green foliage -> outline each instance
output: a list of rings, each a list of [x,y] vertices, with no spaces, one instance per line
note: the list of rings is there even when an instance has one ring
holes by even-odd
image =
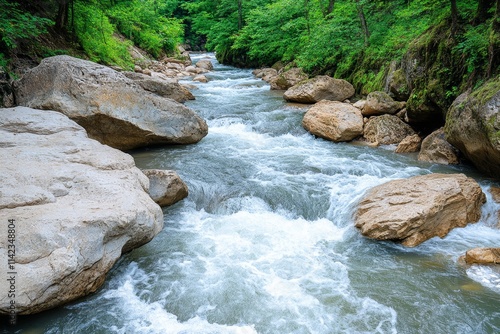
[[[0,53],[0,70],[4,69],[3,70],[5,71],[7,69],[8,61],[5,57],[6,56],[2,53]]]
[[[39,17],[31,14],[20,9],[18,3],[12,3],[6,0],[0,0],[0,35],[1,41],[7,49],[13,49],[17,47],[19,40],[33,38],[47,32],[47,27],[54,24],[54,22],[48,19]]]
[[[127,49],[128,44],[120,41],[113,35],[115,31],[114,26],[110,23],[108,18],[100,8],[94,5],[77,2],[75,5],[75,32],[83,48],[92,61],[110,64],[114,64],[128,68],[133,64]]]

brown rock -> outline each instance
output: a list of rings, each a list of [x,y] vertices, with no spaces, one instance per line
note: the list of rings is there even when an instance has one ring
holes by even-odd
[[[461,174],[430,174],[399,180],[391,181],[373,188],[367,192],[358,206],[355,219],[355,226],[360,229],[363,235],[378,240],[389,240],[400,241],[404,246],[413,247],[435,236],[444,237],[452,229],[456,227],[464,227],[469,223],[478,221],[481,215],[481,206],[487,200],[476,181]]]
[[[211,71],[212,70],[214,69],[212,62],[209,60],[199,60],[195,65],[196,67]]]
[[[201,74],[196,76],[191,80],[194,81],[200,82],[202,83],[206,83],[208,82],[208,78],[204,75]]]
[[[381,116],[371,117],[365,126],[364,133],[364,138],[369,142],[378,145],[398,144],[407,137],[415,134],[414,130],[407,124],[400,120],[397,116],[391,115],[383,115]]]
[[[428,136],[422,141],[422,146],[418,158],[419,161],[423,161],[442,164],[448,165],[449,164],[458,164],[459,160],[457,154],[457,150],[450,144],[446,141],[444,131],[442,127],[432,133]]]
[[[500,264],[500,248],[473,248],[475,249],[468,250],[465,255],[465,262],[468,264]]]
[[[413,134],[415,135],[408,136],[403,139],[398,145],[395,151],[395,153],[410,153],[417,152],[419,151],[421,146],[422,140],[418,134]]]
[[[347,81],[340,79],[335,79],[328,76],[317,76],[317,77],[301,82],[288,89],[284,94],[284,99],[291,102],[308,103],[315,103],[322,100],[339,101],[343,101],[354,95],[355,91],[353,86]]]
[[[368,94],[365,105],[362,112],[364,116],[370,116],[386,114],[394,114],[405,107],[405,102],[398,102],[393,100],[389,95],[384,92],[376,91]]]
[[[154,201],[162,207],[174,204],[188,196],[188,189],[186,185],[175,171],[167,170],[149,169],[141,171],[149,178],[150,183],[149,190],[149,194]]]
[[[165,144],[186,144],[195,143],[202,139],[208,132],[207,124],[194,111],[175,101],[146,91],[132,80],[106,66],[68,56],[57,56],[43,59],[40,65],[27,72],[20,81],[16,82],[15,93],[18,105],[41,109],[56,110],[66,115],[86,129],[90,137],[110,146],[124,150],[143,146]]]
[[[299,83],[300,82],[308,79],[308,75],[303,72],[301,68],[291,68],[290,70],[281,72],[275,77],[271,78],[269,82],[272,90],[285,90]]]
[[[360,111],[356,108],[348,104],[340,102],[323,100],[317,103],[306,112],[302,123],[304,128],[316,136],[337,142],[345,141],[349,141],[361,135],[363,131],[363,118]]]

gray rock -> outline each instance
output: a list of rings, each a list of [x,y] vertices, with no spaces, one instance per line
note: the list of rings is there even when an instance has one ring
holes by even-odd
[[[67,56],[57,56],[44,59],[39,66],[29,71],[15,85],[15,95],[19,105],[41,109],[55,110],[63,113],[85,128],[90,137],[110,146],[121,149],[130,149],[143,146],[163,144],[185,144],[196,143],[207,134],[208,128],[205,122],[192,110],[174,101],[146,91],[132,80],[108,67]]]
[[[0,159],[2,163],[0,177],[0,220],[5,224],[10,218],[15,220],[16,263],[14,269],[17,273],[16,290],[16,311],[20,314],[32,314],[61,305],[96,291],[103,283],[107,273],[122,254],[151,240],[163,228],[163,217],[161,209],[148,195],[149,180],[135,165],[133,158],[129,155],[88,138],[84,129],[61,113],[47,110],[41,111],[23,107],[0,109]],[[3,232],[0,241],[0,258],[7,259],[8,240]],[[6,293],[0,293],[0,313],[8,313],[9,299]],[[8,291],[5,270],[0,270],[0,291]]]
[[[168,170],[148,169],[142,171],[149,179],[150,183],[149,190],[149,194],[154,201],[162,207],[174,204],[188,196],[188,187],[186,185],[175,171]]]

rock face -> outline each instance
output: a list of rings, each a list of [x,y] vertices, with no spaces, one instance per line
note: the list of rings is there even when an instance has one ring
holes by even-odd
[[[308,103],[315,103],[322,100],[339,101],[343,101],[354,95],[355,91],[353,86],[347,81],[340,79],[334,79],[328,76],[319,76],[299,83],[288,89],[284,94],[284,99],[291,102]]]
[[[458,164],[459,160],[456,149],[450,144],[446,141],[444,132],[443,128],[442,128],[435,131],[428,136],[422,141],[422,145],[421,150],[418,156],[418,160],[423,161],[436,163],[443,164]]]
[[[85,128],[90,137],[110,146],[121,149],[130,149],[143,146],[159,144],[186,144],[195,143],[202,139],[208,132],[207,124],[192,110],[174,101],[146,91],[122,74],[102,65],[66,56],[58,56],[44,59],[39,66],[27,72],[21,80],[16,83],[15,95],[19,105],[41,109],[55,110],[63,113]]]
[[[270,87],[271,85],[271,90],[286,90],[291,87],[299,83],[300,82],[308,79],[308,75],[303,72],[301,68],[291,68],[290,70],[284,71],[280,73],[276,76],[269,79]]]
[[[500,264],[500,248],[474,248],[466,252],[465,259],[466,264]]]
[[[9,107],[13,107],[14,105],[14,96],[11,85],[10,79],[8,74],[0,67],[0,108]]]
[[[302,123],[304,128],[313,134],[320,137],[337,142],[344,141],[349,141],[363,134],[363,118],[359,110],[349,104],[340,102],[323,100],[317,103],[306,112]]]
[[[389,240],[400,241],[404,246],[413,247],[435,236],[444,237],[452,229],[456,227],[463,227],[469,223],[479,220],[481,213],[481,206],[487,200],[478,183],[462,174],[430,174],[399,180],[394,180],[373,188],[367,192],[357,209],[355,220],[355,226],[360,229],[363,235],[378,240]]]
[[[413,134],[415,135],[408,136],[403,139],[398,145],[395,151],[395,153],[411,153],[420,151],[422,140],[418,134]]]
[[[391,115],[381,115],[383,116],[371,117],[365,126],[364,137],[368,142],[378,145],[399,144],[404,138],[415,134],[414,130],[407,124],[400,120],[397,116]]]
[[[188,196],[188,189],[186,185],[175,171],[167,170],[150,169],[141,171],[149,178],[150,183],[149,188],[149,194],[154,201],[162,207],[171,205],[183,199]]]
[[[405,102],[398,102],[393,100],[388,94],[384,92],[377,91],[369,93],[367,97],[366,102],[362,111],[364,116],[369,116],[387,114],[395,114],[405,106]]]
[[[168,81],[153,77],[143,74],[132,72],[123,72],[124,75],[133,80],[138,84],[145,90],[153,93],[160,96],[172,99],[180,103],[182,103],[188,100],[194,100],[195,98],[191,92],[186,88],[176,82]]]
[[[18,279],[16,283],[16,309],[19,314],[31,314],[55,307],[93,292],[103,284],[106,274],[122,253],[149,242],[163,227],[163,217],[160,207],[152,201],[147,192],[149,184],[147,177],[135,166],[133,158],[127,154],[88,138],[84,129],[59,112],[18,107],[10,109],[0,109],[0,158],[3,162],[0,177],[0,220],[6,223],[10,218],[15,220],[16,270]],[[0,313],[8,313],[9,300],[3,292],[0,296]],[[0,257],[7,259],[7,238],[3,236],[0,240]],[[6,270],[0,270],[0,290],[7,291]]]
[[[500,176],[500,78],[487,83],[477,91],[471,94],[466,93],[461,95],[455,100],[447,113],[445,127],[446,138],[448,142],[458,149],[480,170],[499,180]]]

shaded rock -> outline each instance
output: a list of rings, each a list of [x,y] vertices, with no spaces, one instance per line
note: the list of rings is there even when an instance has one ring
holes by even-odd
[[[459,159],[457,155],[457,150],[450,144],[446,141],[444,131],[442,127],[432,133],[423,140],[422,143],[421,150],[418,156],[418,161],[423,161],[442,164],[459,164]]]
[[[268,82],[273,78],[277,76],[278,75],[278,71],[276,69],[270,68],[266,68],[262,69],[254,70],[253,73],[257,78],[260,78],[265,81]]]
[[[284,94],[284,99],[291,102],[308,103],[315,103],[322,100],[339,101],[343,101],[354,95],[355,91],[353,86],[347,81],[340,79],[335,79],[328,76],[317,76],[317,77],[301,82],[288,89]]]
[[[360,229],[362,234],[367,237],[379,240],[389,240],[400,241],[404,246],[413,247],[433,237],[438,236],[442,238],[452,229],[456,227],[464,227],[469,223],[478,221],[481,215],[481,206],[487,200],[476,181],[461,174],[430,174],[403,179],[391,181],[373,188],[366,193],[358,206],[355,219],[355,226]]]
[[[417,152],[419,151],[421,146],[422,140],[418,134],[414,134],[406,137],[399,143],[395,151],[395,153],[410,153]]]
[[[364,138],[369,142],[378,145],[399,144],[404,138],[415,134],[414,130],[407,124],[400,120],[397,116],[391,115],[383,115],[381,116],[371,117],[365,125],[364,134]]]
[[[103,283],[107,273],[122,254],[150,241],[163,228],[163,215],[160,208],[147,193],[149,182],[147,178],[135,165],[133,158],[129,155],[88,138],[84,129],[59,112],[18,107],[0,110],[0,158],[3,162],[0,175],[0,220],[5,223],[14,218],[16,227],[16,259],[15,270],[17,274],[15,302],[18,314],[32,314],[61,305],[96,291]],[[9,300],[6,293],[0,293],[0,313],[8,313]],[[0,257],[7,259],[7,239],[5,233],[0,240]],[[6,270],[0,270],[0,289],[7,292]]]
[[[391,67],[386,79],[386,91],[390,92],[396,101],[407,101],[410,96],[410,90],[404,73],[401,68],[397,69],[392,63]]]
[[[186,185],[175,171],[167,170],[150,169],[141,171],[149,178],[150,183],[149,190],[149,194],[154,201],[161,206],[168,206],[178,202],[188,196],[188,189]]]
[[[496,187],[491,187],[490,190],[489,190],[495,203],[500,204],[500,188]],[[499,209],[497,213],[498,219],[498,223],[497,225],[500,229],[500,210]]]
[[[302,69],[298,68],[292,68],[284,72],[279,73],[276,77],[271,78],[269,82],[272,90],[286,90],[291,87],[299,83],[300,82],[308,79],[308,75],[304,73]]]
[[[0,108],[7,107],[12,107],[15,105],[14,96],[11,83],[10,81],[10,77],[0,66]]]
[[[180,103],[182,103],[188,100],[194,100],[195,98],[191,92],[186,88],[176,82],[162,80],[158,78],[152,77],[144,74],[140,74],[132,72],[125,73],[125,75],[136,82],[138,84],[144,89],[157,95],[168,98],[172,99]],[[134,75],[127,75],[127,73],[131,73]]]
[[[473,248],[475,249],[468,250],[465,255],[465,262],[468,264],[500,264],[500,248]]]
[[[195,65],[196,67],[211,71],[214,68],[212,62],[209,60],[199,60]]]
[[[363,111],[364,108],[366,104],[366,100],[362,100],[364,99],[360,100],[359,100],[354,103],[353,106],[357,108],[362,111]]]
[[[363,134],[363,118],[360,111],[349,104],[340,102],[323,100],[317,103],[308,110],[304,116],[302,123],[303,127],[311,133],[322,138],[338,142],[345,141],[349,141]]]
[[[478,90],[470,94],[465,93],[461,95],[455,100],[447,113],[445,127],[446,140],[452,145],[461,151],[465,156],[469,160],[481,171],[495,178],[500,179],[500,78],[497,78],[485,84]]]
[[[203,75],[199,75],[195,76],[192,80],[193,81],[195,81],[203,83],[207,83],[208,81],[207,77]]]
[[[207,134],[208,128],[205,122],[192,110],[174,101],[146,91],[126,76],[107,67],[87,61],[66,56],[57,56],[44,59],[39,66],[26,73],[22,79],[15,84],[15,93],[18,104],[34,108],[54,110],[61,112],[77,122],[86,129],[90,137],[110,146],[121,149],[130,149],[143,146],[162,144],[185,144],[196,143]]]
[[[369,116],[385,114],[395,114],[405,106],[405,102],[398,102],[393,100],[388,94],[384,92],[376,91],[368,94],[364,107],[362,112],[364,116]]]

